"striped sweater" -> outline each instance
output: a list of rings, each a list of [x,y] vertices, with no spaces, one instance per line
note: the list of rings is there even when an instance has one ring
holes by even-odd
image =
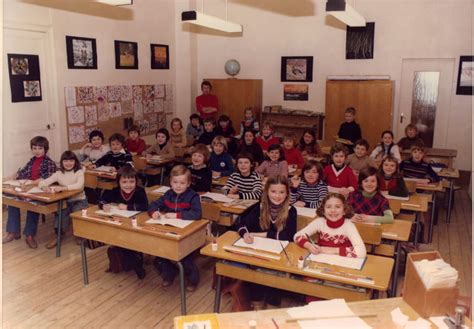
[[[261,177],[257,172],[253,172],[248,176],[243,176],[238,172],[233,172],[230,176],[224,188],[224,193],[227,195],[229,191],[232,187],[237,186],[238,188],[238,194],[240,199],[252,199],[256,200],[260,199],[263,190]]]
[[[404,177],[411,178],[416,178],[423,179],[428,178],[432,182],[437,182],[441,179],[439,177],[429,164],[425,162],[415,162],[411,157],[410,159],[402,161],[400,165],[400,170]]]
[[[323,199],[328,195],[328,187],[326,183],[320,180],[315,185],[311,185],[304,181],[301,182],[297,188],[291,187],[290,192],[290,203],[292,204],[298,201],[303,201],[306,205],[303,207],[314,208],[319,208]]]

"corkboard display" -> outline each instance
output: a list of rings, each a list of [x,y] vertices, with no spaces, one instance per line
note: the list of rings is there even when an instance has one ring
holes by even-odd
[[[78,149],[87,142],[90,131],[97,129],[102,131],[106,139],[114,133],[121,133],[127,137],[127,128],[133,124],[139,125],[142,136],[153,135],[162,127],[167,127],[166,123],[173,114],[173,90],[172,85],[159,85],[82,86],[78,87],[65,87],[65,102],[67,122],[67,129],[69,149]]]

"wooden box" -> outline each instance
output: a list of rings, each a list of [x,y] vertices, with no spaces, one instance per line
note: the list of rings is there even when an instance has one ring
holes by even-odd
[[[453,313],[457,302],[459,292],[457,287],[447,288],[427,289],[424,285],[413,263],[420,260],[425,259],[432,260],[442,258],[438,251],[425,252],[409,253],[407,257],[406,273],[405,278],[403,292],[403,299],[417,311],[422,317],[427,318],[431,316],[444,315],[447,313]]]

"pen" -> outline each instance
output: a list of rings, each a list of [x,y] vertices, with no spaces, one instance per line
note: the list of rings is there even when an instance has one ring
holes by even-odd
[[[279,242],[287,259],[290,264],[291,264],[291,262],[287,253],[281,241],[279,239]]]

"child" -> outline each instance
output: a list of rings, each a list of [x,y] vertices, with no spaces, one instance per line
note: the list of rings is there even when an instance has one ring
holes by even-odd
[[[344,112],[344,118],[345,122],[341,123],[341,125],[337,134],[338,137],[349,140],[353,143],[358,140],[362,138],[362,132],[358,123],[355,122],[356,109],[352,107],[348,107]],[[352,151],[352,144],[349,150]]]
[[[293,176],[291,180],[290,198],[290,202],[295,206],[311,208],[319,208],[323,200],[328,194],[328,188],[326,184],[323,180],[323,169],[320,163],[315,160],[310,160],[305,163],[302,170],[303,174],[303,180],[298,176]]]
[[[352,221],[370,223],[379,223],[388,224],[393,223],[394,217],[393,213],[390,209],[388,201],[380,192],[380,187],[378,183],[377,168],[370,167],[360,171],[358,182],[359,183],[359,187],[358,191],[351,194],[348,199],[348,205],[351,206],[355,214],[352,218]]]
[[[330,193],[323,201],[321,206],[318,208],[317,213],[320,217],[317,218],[304,228],[296,233],[293,240],[301,247],[306,249],[313,254],[317,254],[321,253],[328,254],[334,254],[347,257],[358,258],[366,258],[366,249],[363,241],[360,236],[356,227],[351,221],[346,218],[351,216],[350,209],[345,200],[343,195],[336,193]],[[317,233],[317,244],[313,244],[307,237]]]
[[[245,120],[243,120],[240,124],[240,133],[236,138],[240,139],[243,137],[244,131],[250,130],[254,132],[256,136],[259,132],[259,123],[255,118],[254,112],[252,108],[251,107],[244,109],[244,114]]]
[[[438,182],[440,179],[429,164],[423,161],[424,155],[424,147],[415,144],[411,149],[411,158],[406,160],[402,161],[400,165],[400,170],[404,177],[410,178],[425,179],[426,183],[433,182]]]
[[[354,153],[347,156],[345,163],[353,170],[355,175],[358,176],[360,171],[367,168],[372,167],[376,167],[376,165],[372,158],[367,155],[367,153],[369,146],[368,142],[364,139],[360,139],[355,142],[354,147]]]
[[[300,140],[299,146],[298,148],[300,151],[303,157],[310,156],[317,156],[322,154],[322,152],[317,141],[316,135],[316,131],[312,129],[308,129],[306,130],[305,130]]]
[[[406,137],[404,137],[397,143],[398,147],[402,150],[410,150],[413,145],[419,145],[423,146],[424,144],[423,140],[422,139],[418,137],[418,130],[415,124],[408,124],[405,129],[405,133]]]
[[[379,182],[381,191],[388,191],[389,196],[390,195],[402,197],[408,197],[409,194],[405,183],[403,178],[400,174],[398,169],[399,165],[397,160],[391,156],[387,156],[382,162],[380,168],[380,177]]]
[[[38,187],[43,189],[46,193],[74,190],[78,190],[82,191],[66,200],[67,208],[62,211],[62,217],[61,221],[62,231],[67,233],[70,223],[70,213],[87,208],[88,204],[85,194],[83,190],[84,186],[84,172],[81,168],[81,165],[76,155],[71,151],[66,151],[62,153],[60,160],[60,170],[55,172],[53,175],[46,179],[39,182]],[[49,249],[56,247],[57,243],[57,239],[55,238],[46,244],[46,248]],[[59,216],[56,216],[55,225],[56,234],[58,234]],[[50,187],[50,185],[54,183],[60,184]]]
[[[301,169],[303,167],[304,161],[303,157],[300,151],[295,147],[297,142],[297,138],[295,133],[291,132],[287,132],[283,138],[283,148],[285,159],[290,167]]]
[[[170,177],[170,181],[171,189],[158,199],[150,204],[148,212],[152,218],[156,219],[162,216],[169,218],[177,218],[185,220],[197,220],[201,218],[201,209],[200,198],[198,194],[189,188],[191,183],[191,171],[182,165],[177,165],[171,170]],[[181,260],[188,282],[187,291],[195,291],[199,282],[199,271],[192,258],[192,253]],[[155,262],[159,267],[163,278],[162,287],[167,287],[171,285],[178,272],[176,266],[169,260],[157,257]]]
[[[257,138],[257,142],[262,148],[264,155],[266,155],[268,150],[269,146],[273,144],[280,144],[280,139],[277,137],[273,136],[274,131],[274,127],[272,123],[268,121],[267,121],[263,123],[262,131],[261,134]]]
[[[47,155],[49,148],[49,142],[44,136],[36,136],[30,140],[30,146],[33,156],[23,168],[19,169],[17,173],[11,178],[15,179],[32,180],[34,184],[38,184],[40,179],[46,179],[56,172],[56,165],[54,161],[50,159]],[[7,235],[3,238],[2,243],[4,244],[21,238],[20,208],[8,206],[8,217],[6,229]],[[35,239],[39,217],[38,213],[28,210],[26,216],[26,223],[23,233],[26,237],[26,243],[29,248],[36,249],[37,247],[37,243]]]
[[[193,150],[193,152],[191,156],[192,164],[189,168],[190,169],[192,178],[191,187],[195,192],[208,192],[211,190],[212,180],[212,173],[210,168],[206,164],[209,159],[209,151],[207,147],[203,144],[197,144]]]
[[[266,177],[273,177],[279,175],[279,176],[288,177],[288,164],[283,153],[283,151],[280,144],[272,144],[268,149],[266,160],[258,167],[256,171],[260,174]]]
[[[92,130],[89,134],[89,143],[84,144],[79,151],[79,158],[81,162],[88,161],[93,163],[100,158],[110,151],[109,145],[103,145],[104,137],[102,132],[98,130]]]
[[[263,152],[261,147],[256,141],[256,133],[252,130],[245,130],[243,133],[243,137],[240,143],[238,148],[237,153],[246,152],[250,153],[252,154],[257,165],[262,163],[264,159],[264,157]]]
[[[335,192],[340,193],[347,197],[349,193],[354,192],[357,188],[357,179],[352,170],[344,163],[348,152],[347,148],[343,144],[337,143],[331,147],[330,153],[332,161],[332,164],[328,165],[324,168],[324,174],[328,188],[329,192]]]
[[[126,164],[133,165],[133,160],[131,154],[124,150],[125,138],[124,136],[118,133],[114,133],[109,139],[110,151],[108,152],[94,163],[90,168],[95,168],[101,166],[112,166],[117,170]]]
[[[289,193],[289,186],[287,177],[275,176],[268,179],[265,185],[262,200],[249,208],[247,212],[243,215],[238,226],[238,233],[243,238],[246,243],[252,243],[255,237],[263,237],[283,241],[291,241],[296,231],[297,223],[297,213],[295,208],[290,206]],[[281,298],[275,289],[250,283],[251,299],[255,309],[262,307],[256,307],[256,303],[263,303],[264,299],[269,303],[277,306],[280,304]]]
[[[223,189],[225,194],[230,198],[235,199],[249,199],[258,200],[262,193],[262,182],[259,174],[253,171],[254,165],[254,161],[252,155],[247,153],[241,153],[236,156],[237,166],[237,172],[234,172],[229,178]]]
[[[141,155],[142,153],[145,149],[146,145],[144,140],[140,138],[140,130],[138,126],[136,125],[132,125],[128,130],[128,134],[129,138],[125,141],[125,148],[132,156],[137,155]]]
[[[207,118],[209,119],[204,119],[204,131],[198,139],[197,142],[198,143],[206,145],[210,145],[215,137],[216,137],[215,128],[215,120],[212,118]]]
[[[221,136],[216,136],[212,142],[212,152],[210,156],[209,162],[209,166],[212,171],[213,178],[218,178],[224,176],[228,176],[232,174],[235,170],[235,169],[232,157],[227,153],[227,143],[225,138]]]
[[[401,162],[401,157],[399,148],[394,142],[394,136],[392,132],[387,130],[381,134],[382,139],[381,143],[377,145],[370,155],[371,158],[375,160],[376,159],[380,161],[387,156],[390,155],[397,159],[398,162]]]
[[[195,113],[190,116],[190,121],[187,126],[186,133],[187,137],[195,141],[201,136],[204,131],[202,125],[201,120],[198,114]]]
[[[183,127],[182,121],[178,118],[174,118],[173,120],[172,118],[170,125],[171,129],[169,133],[170,137],[170,141],[171,145],[175,148],[182,148],[186,147],[187,143],[186,133]]]
[[[152,155],[157,155],[165,159],[171,159],[175,157],[175,154],[172,146],[168,142],[170,138],[169,132],[164,128],[160,128],[157,132],[155,136],[157,143],[148,148],[148,149],[142,153],[148,158],[152,158]]]
[[[232,125],[232,121],[230,119],[227,115],[221,115],[218,120],[218,122],[216,130],[216,135],[218,136],[222,136],[226,139],[228,147],[228,152],[232,155],[234,155],[236,151],[237,147],[237,145],[234,137],[235,135],[235,130]]]

